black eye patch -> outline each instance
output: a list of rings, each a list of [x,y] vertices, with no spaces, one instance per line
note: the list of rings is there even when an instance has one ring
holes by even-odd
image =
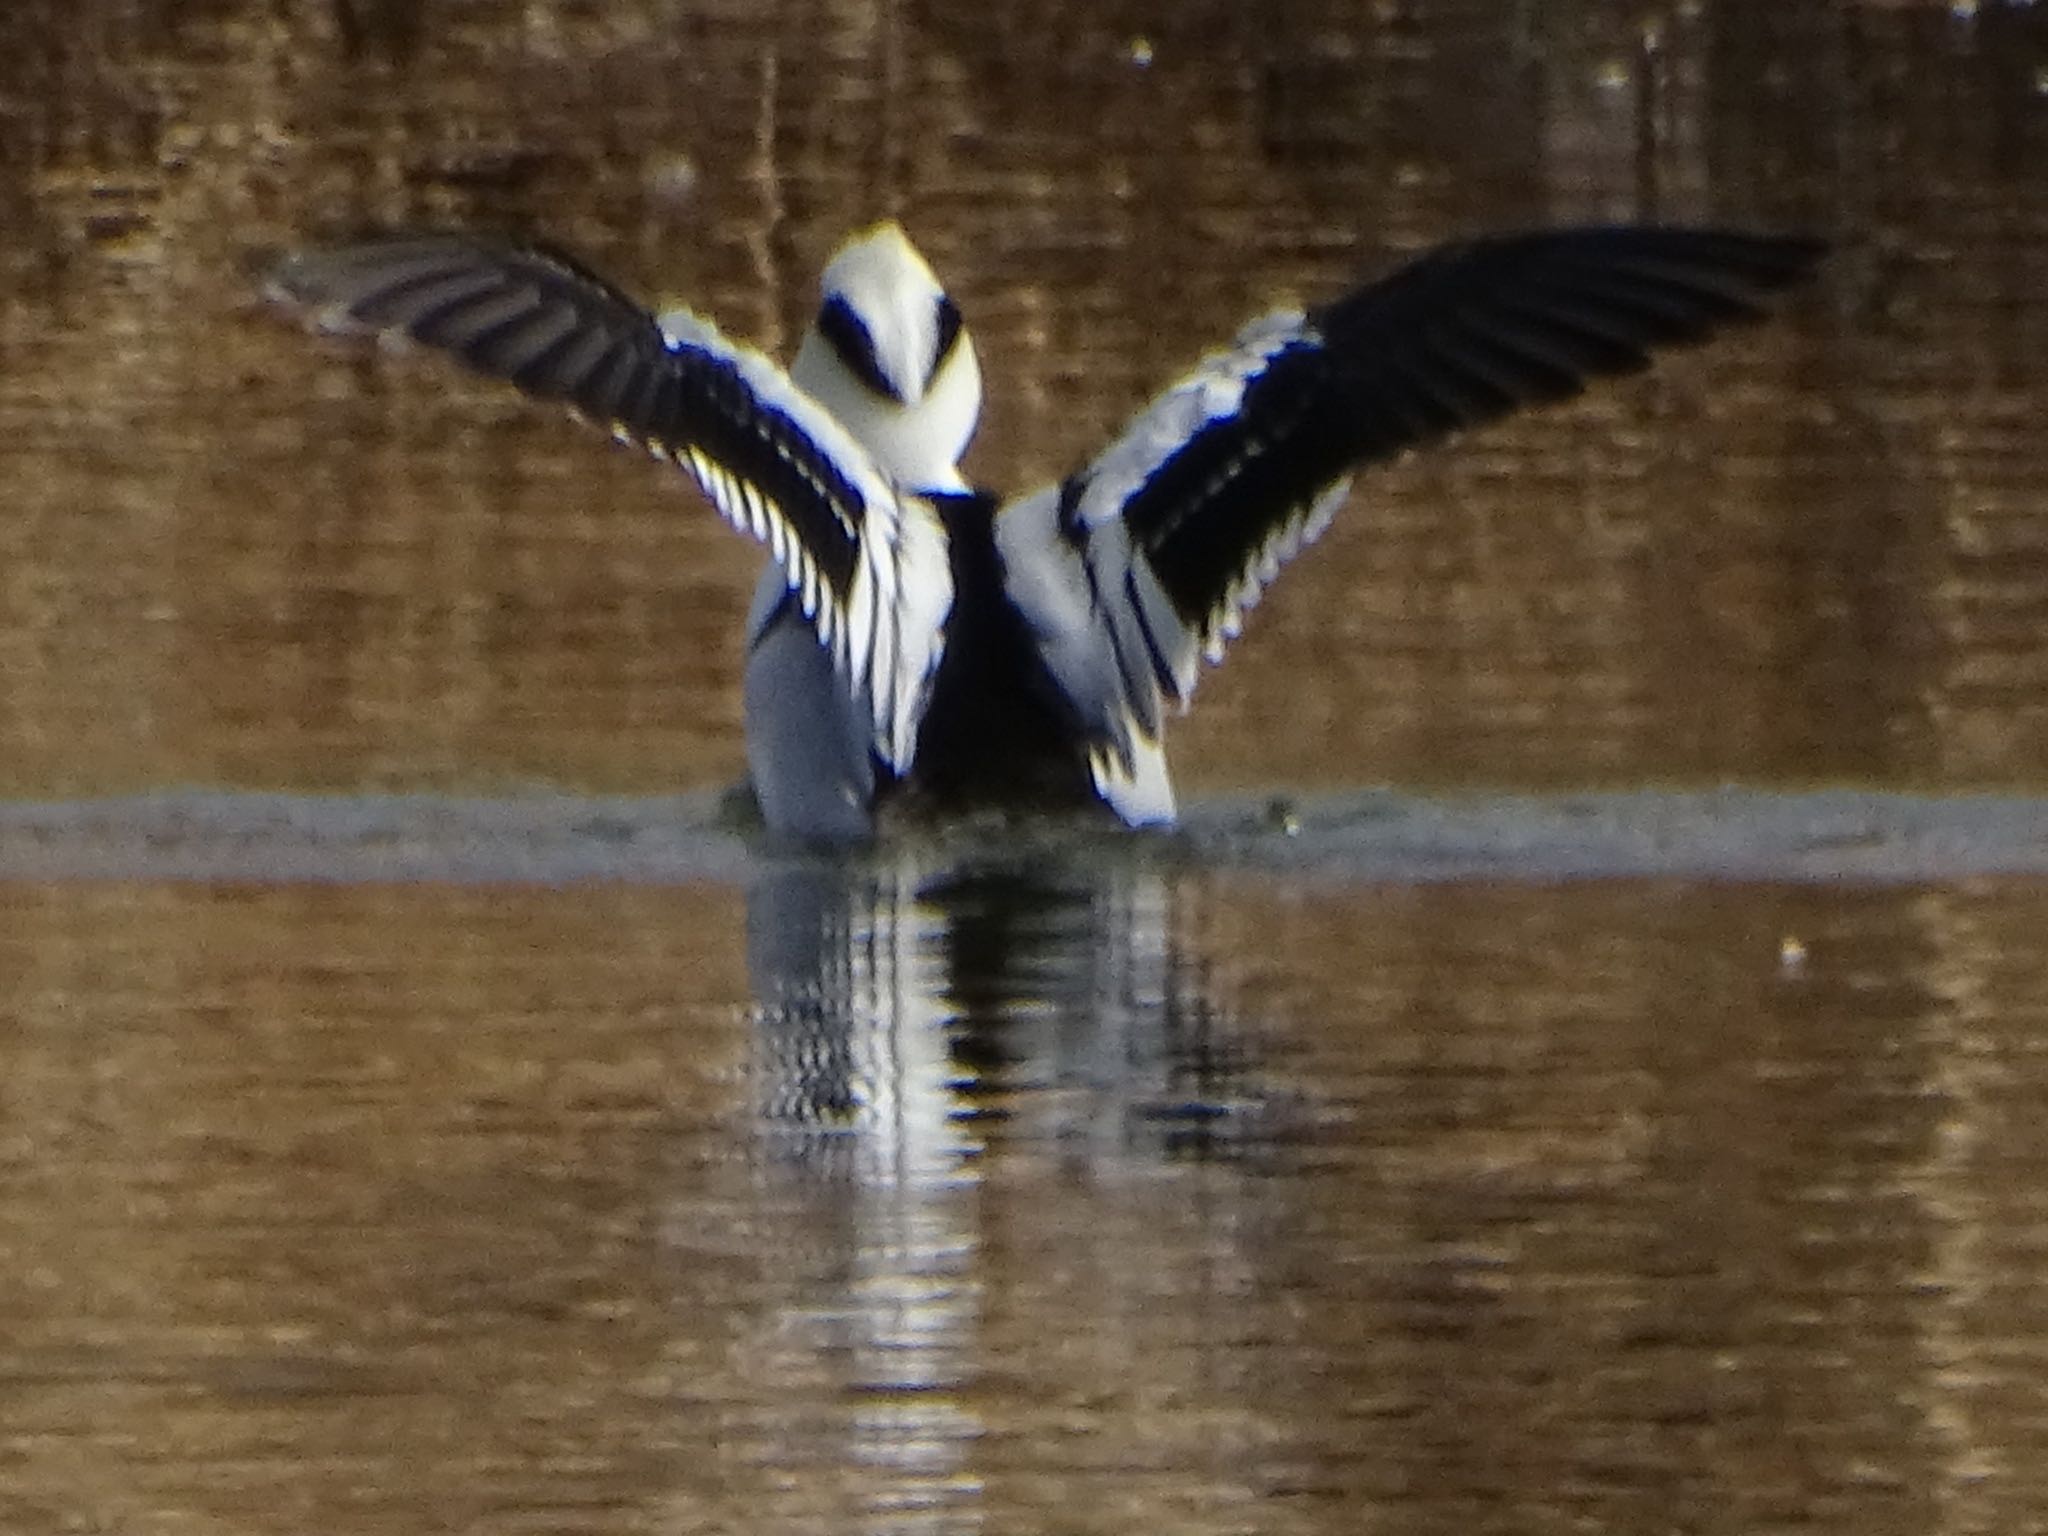
[[[874,393],[907,405],[895,385],[881,369],[872,336],[864,323],[845,299],[836,295],[827,299],[821,309],[817,323],[819,333],[849,370]]]
[[[952,352],[958,340],[963,324],[961,313],[951,297],[943,294],[937,299],[937,333],[931,369],[926,381],[927,388]]]

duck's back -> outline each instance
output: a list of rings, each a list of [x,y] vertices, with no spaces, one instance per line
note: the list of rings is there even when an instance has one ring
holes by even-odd
[[[877,793],[915,811],[938,813],[984,808],[1066,810],[1101,804],[1071,710],[1056,690],[1023,619],[1005,591],[994,535],[995,500],[980,493],[934,498],[947,534],[954,594],[943,650],[909,776]]]

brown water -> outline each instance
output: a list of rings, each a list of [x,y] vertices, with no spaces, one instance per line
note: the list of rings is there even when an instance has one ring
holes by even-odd
[[[12,1530],[1261,1530],[2027,1530],[2048,1506],[2042,1383],[2047,993],[2037,953],[2048,904],[2038,886],[1838,891],[1741,885],[1326,889],[1107,870],[1092,882],[1026,865],[929,882],[896,867],[842,882],[799,867],[728,889],[68,886],[7,889],[2,953],[12,989],[4,1134],[0,1527]]]
[[[2048,6],[2001,3],[1387,4],[497,3],[13,0],[0,8],[0,951],[0,1531],[1466,1531],[2016,1531],[2048,1526],[2048,943]],[[738,774],[737,629],[756,557],[662,472],[442,368],[318,346],[253,301],[253,251],[372,223],[540,229],[627,281],[784,350],[836,240],[882,213],[901,216],[963,303],[992,384],[975,473],[1007,488],[1071,466],[1171,371],[1279,295],[1314,296],[1451,234],[1569,218],[1707,218],[1833,234],[1827,279],[1774,322],[1635,382],[1380,473],[1276,590],[1173,742],[1199,824],[1192,840],[793,864],[722,828],[710,798]],[[175,787],[332,791],[330,799],[73,800]],[[1727,781],[1745,796],[1591,799],[1585,791]],[[1232,809],[1302,791],[1297,833]],[[1819,782],[1917,796],[1790,795]]]

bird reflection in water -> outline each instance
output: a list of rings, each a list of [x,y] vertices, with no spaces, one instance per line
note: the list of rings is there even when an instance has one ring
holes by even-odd
[[[1256,1091],[1253,1052],[1217,998],[1191,933],[1195,892],[1144,839],[1079,851],[1006,848],[953,858],[894,848],[854,857],[797,857],[764,867],[748,891],[748,961],[755,1000],[757,1100],[768,1168],[812,1276],[788,1297],[814,1350],[832,1355],[841,1384],[855,1395],[849,1458],[884,1475],[888,1508],[937,1510],[977,1497],[966,1454],[981,1426],[962,1395],[976,1373],[983,1292],[1007,1235],[986,1183],[1004,1156],[1052,1157],[1064,1174],[1110,1181],[1137,1167],[1241,1156],[1270,1136],[1270,1108]]]
[[[1239,1126],[1242,1052],[1210,992],[1201,958],[1183,942],[1173,873],[1155,859],[1120,848],[1083,857],[1027,848],[929,860],[917,853],[793,860],[768,867],[748,894],[749,972],[756,1000],[764,1115],[771,1126],[798,1133],[804,1156],[849,1157],[859,1177],[923,1177],[981,1150],[976,1127],[987,1119],[1029,1118],[1029,1133],[1196,1153],[1228,1142]]]

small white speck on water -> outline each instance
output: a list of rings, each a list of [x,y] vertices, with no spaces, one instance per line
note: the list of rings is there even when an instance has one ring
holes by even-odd
[[[1127,60],[1134,66],[1141,69],[1149,67],[1154,60],[1155,54],[1154,47],[1150,39],[1143,36],[1134,36],[1128,43],[1125,51]]]
[[[688,155],[679,152],[654,157],[648,164],[645,178],[648,192],[653,201],[664,206],[679,207],[690,202],[697,188],[700,174],[695,163]]]

